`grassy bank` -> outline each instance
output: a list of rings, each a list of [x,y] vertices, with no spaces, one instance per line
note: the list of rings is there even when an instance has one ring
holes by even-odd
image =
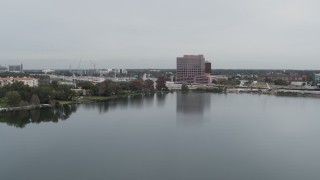
[[[223,88],[196,88],[198,89],[191,90],[189,91],[198,92],[202,92],[217,93],[224,93],[225,92]]]
[[[280,96],[295,97],[309,97],[316,98],[320,98],[320,95],[318,94],[304,93],[288,92],[279,92],[275,94],[277,95],[275,96]]]
[[[75,98],[71,101],[58,101],[58,102],[60,105],[75,104],[94,103],[92,102],[106,101],[106,100],[119,98],[133,96],[142,95],[142,93],[136,93],[134,94],[129,94],[113,96],[87,96],[77,97]]]

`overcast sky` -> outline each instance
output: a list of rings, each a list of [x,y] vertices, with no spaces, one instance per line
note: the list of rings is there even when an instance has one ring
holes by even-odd
[[[22,62],[27,69],[44,68],[73,68],[77,68],[81,59],[81,67],[91,67],[89,60],[91,60],[100,68],[175,68],[176,57],[186,54],[203,54],[207,60],[212,61],[214,69],[220,68],[263,69],[269,68],[276,69],[320,69],[320,0],[315,0],[0,0],[0,64],[2,65]]]

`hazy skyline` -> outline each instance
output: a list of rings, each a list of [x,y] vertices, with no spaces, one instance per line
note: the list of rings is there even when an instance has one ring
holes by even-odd
[[[0,8],[0,65],[23,63],[25,68],[70,68],[77,68],[81,58],[83,68],[91,67],[89,60],[95,62],[98,68],[176,68],[176,57],[188,54],[203,54],[207,60],[212,61],[214,69],[234,68],[239,69],[320,69],[320,37],[318,33],[320,29],[320,13],[318,9],[320,1],[312,0],[192,0],[163,0],[159,1],[145,0],[71,0],[67,1],[57,0],[2,0]]]

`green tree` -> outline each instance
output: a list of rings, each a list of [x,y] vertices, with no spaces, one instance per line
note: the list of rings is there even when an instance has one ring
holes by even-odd
[[[286,81],[279,79],[275,80],[274,83],[276,85],[280,85],[287,86],[289,83]]]
[[[103,83],[99,83],[97,86],[97,94],[100,96],[106,95],[106,93],[105,93],[107,89],[107,87],[106,83],[102,82]]]
[[[40,105],[40,100],[37,94],[33,94],[30,100],[30,104],[35,106]]]
[[[54,91],[51,86],[40,86],[42,87],[37,87],[33,89],[32,93],[35,94],[37,94],[40,101],[40,103],[46,104],[53,100],[54,95],[53,92]]]
[[[8,101],[7,97],[2,97],[4,98],[0,98],[0,107],[7,107],[8,105]]]
[[[146,94],[153,94],[155,91],[154,86],[154,82],[152,80],[148,79],[144,81],[143,84],[143,92]]]
[[[156,89],[159,91],[168,91],[168,87],[166,85],[165,78],[163,77],[159,77],[156,82]]]
[[[82,88],[83,89],[89,90],[93,89],[94,85],[90,82],[85,81],[83,82],[79,82],[77,85],[77,86]]]
[[[5,96],[7,92],[12,91],[17,91],[20,95],[22,100],[26,101],[30,101],[29,100],[31,96],[31,89],[28,85],[24,85],[24,84],[25,83],[16,81],[11,84],[9,84],[1,88],[0,89],[0,97],[4,97]]]
[[[142,92],[143,82],[140,80],[136,79],[136,80],[131,81],[129,87],[131,92]]]
[[[18,107],[21,100],[21,98],[20,94],[16,91],[10,91],[6,93],[6,97],[8,101],[8,105],[11,107]]]
[[[188,92],[189,90],[188,86],[186,84],[182,84],[181,89],[182,92]]]
[[[53,89],[57,89],[59,86],[59,85],[58,81],[53,81],[51,82],[51,86]]]
[[[119,86],[122,92],[120,93],[125,94],[130,92],[130,83],[128,82],[121,82],[120,81]]]
[[[121,90],[121,89],[118,83],[112,82],[108,84],[107,89],[108,96],[115,95],[116,95],[120,94]]]
[[[75,92],[70,89],[73,87],[66,85],[59,85],[55,91],[54,94],[55,99],[59,100],[70,101],[72,100],[75,95]]]
[[[212,82],[213,84],[217,84],[219,82],[215,79],[213,79]]]

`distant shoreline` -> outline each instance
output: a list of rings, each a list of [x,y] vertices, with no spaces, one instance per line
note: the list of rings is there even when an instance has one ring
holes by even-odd
[[[47,108],[52,108],[55,106],[48,104],[42,104],[38,105],[32,105],[20,107],[10,107],[0,108],[0,112],[18,111],[23,110],[30,110],[34,109]]]
[[[74,99],[76,100],[70,101],[61,101],[57,100],[58,105],[44,104],[37,105],[18,107],[4,107],[0,108],[0,113],[3,112],[17,111],[24,110],[29,110],[47,108],[54,108],[58,106],[70,105],[75,104],[83,104],[99,102],[106,101],[112,99],[122,98],[127,97],[133,96],[144,95],[141,93],[137,93],[135,94],[125,95],[111,96],[105,97],[107,96],[85,96]]]
[[[315,94],[303,93],[305,94],[297,93],[285,93],[265,92],[261,92],[251,91],[253,92],[245,91],[247,92],[241,91],[237,92],[229,89],[225,92],[220,92],[210,91],[210,89],[202,89],[200,90],[199,89],[195,90],[184,91],[178,90],[173,90],[166,92],[161,92],[163,93],[177,92],[186,93],[202,93],[223,94],[250,94],[265,95],[281,97],[303,97],[316,98],[320,98],[320,94]],[[90,96],[86,97],[86,96],[78,98],[72,101],[56,101],[58,102],[58,106],[70,105],[75,104],[86,104],[99,102],[108,101],[106,100],[121,98],[133,96],[142,96],[145,94],[139,93],[135,94],[126,95],[112,96],[107,97],[103,96]],[[41,105],[37,105],[18,107],[10,107],[0,108],[0,113],[3,112],[18,111],[25,110],[29,110],[47,108],[55,108],[56,106],[49,104],[39,104]],[[153,94],[161,93],[157,92]]]

